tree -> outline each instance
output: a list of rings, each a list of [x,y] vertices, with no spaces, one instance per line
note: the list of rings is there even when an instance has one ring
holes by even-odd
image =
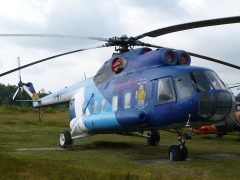
[[[19,105],[19,104],[23,105],[27,105],[32,106],[32,103],[28,102],[22,102],[14,101],[12,100],[13,96],[16,91],[18,87],[14,85],[5,85],[0,83],[0,105]],[[20,91],[17,95],[15,99],[20,100],[31,100],[31,97],[24,91]],[[42,96],[48,95],[45,91],[44,92],[40,92],[39,97],[44,97]]]

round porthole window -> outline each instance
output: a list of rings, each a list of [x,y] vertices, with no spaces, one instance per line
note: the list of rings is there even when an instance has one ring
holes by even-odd
[[[122,71],[126,65],[127,61],[127,59],[123,58],[115,58],[112,62],[112,70],[114,73],[118,73]]]

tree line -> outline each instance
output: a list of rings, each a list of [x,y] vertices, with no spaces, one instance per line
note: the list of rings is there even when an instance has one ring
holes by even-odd
[[[19,86],[13,85],[5,85],[0,83],[0,105],[25,105],[32,106],[32,103],[30,102],[25,102],[13,101],[13,97],[18,87]],[[24,91],[20,91],[17,95],[15,99],[18,100],[31,100],[31,97]],[[49,93],[42,92],[40,92],[38,93],[39,97],[42,97],[48,94]]]

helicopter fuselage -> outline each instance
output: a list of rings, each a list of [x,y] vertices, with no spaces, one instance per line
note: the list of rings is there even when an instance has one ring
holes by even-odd
[[[187,55],[181,51],[177,53],[185,55],[184,64],[174,62],[168,55],[173,55],[171,51],[165,49],[153,51],[149,49],[140,48],[132,51],[121,54],[115,54],[110,60],[106,61],[95,77],[90,78],[40,99],[40,102],[34,102],[35,106],[39,106],[53,104],[61,102],[70,101],[69,109],[70,115],[70,127],[74,132],[87,133],[115,133],[150,130],[165,128],[178,128],[186,126],[198,126],[202,124],[224,120],[232,110],[234,106],[234,101],[233,96],[216,74],[216,73],[209,69],[200,67],[191,66]],[[163,59],[168,59],[170,64],[164,64]]]

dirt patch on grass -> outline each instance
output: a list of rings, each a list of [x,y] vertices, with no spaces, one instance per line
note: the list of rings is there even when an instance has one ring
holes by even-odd
[[[240,160],[240,155],[236,154],[226,153],[217,153],[215,154],[203,154],[193,157],[188,158],[186,161],[192,161],[200,159],[215,159],[222,160],[220,159],[231,160]],[[170,161],[169,159],[163,158],[165,159],[161,158],[154,158],[150,159],[139,159],[135,161],[141,164],[165,164],[170,163],[175,161]]]
[[[60,148],[54,147],[52,148],[17,148],[16,151],[60,151],[65,150],[63,149],[59,147]]]
[[[156,158],[152,159],[145,159],[137,160],[135,161],[141,164],[161,164],[170,163],[170,160],[169,159],[165,159]]]
[[[218,153],[214,154],[205,154],[201,155],[202,158],[211,159],[221,159],[236,160],[240,160],[240,155],[228,153]]]

